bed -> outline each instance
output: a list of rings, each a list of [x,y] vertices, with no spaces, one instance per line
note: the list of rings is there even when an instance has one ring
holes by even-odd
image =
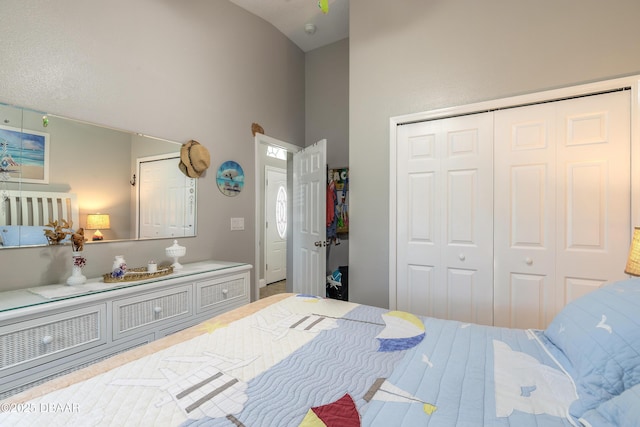
[[[0,402],[0,426],[25,425],[70,426],[134,425],[183,426],[516,426],[631,426],[640,424],[640,281],[633,279],[606,286],[567,305],[545,331],[506,329],[417,316],[348,302],[298,294],[281,294],[261,300],[214,318],[199,325],[54,380]]]
[[[20,191],[8,190],[0,194],[0,246],[7,247],[44,245],[49,244],[44,234],[45,227],[49,222],[62,220],[71,221],[76,228],[79,224],[79,212],[76,194],[72,193],[33,191]]]

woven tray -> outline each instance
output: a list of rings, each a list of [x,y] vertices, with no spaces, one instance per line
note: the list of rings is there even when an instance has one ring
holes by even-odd
[[[173,267],[169,265],[170,266],[159,266],[157,272],[148,272],[146,267],[128,269],[124,275],[120,277],[112,277],[111,273],[107,273],[103,275],[103,279],[105,283],[127,282],[134,281],[150,279],[167,275],[173,273]]]

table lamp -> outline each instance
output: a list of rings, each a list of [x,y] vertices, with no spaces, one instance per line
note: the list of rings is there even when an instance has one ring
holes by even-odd
[[[108,214],[101,214],[91,214],[87,215],[87,221],[86,228],[90,230],[96,230],[92,238],[93,241],[98,241],[103,240],[103,236],[100,230],[103,229],[110,229],[110,218]]]
[[[625,269],[625,273],[635,276],[640,276],[640,227],[635,227],[634,230],[631,245],[629,251],[627,263]]]

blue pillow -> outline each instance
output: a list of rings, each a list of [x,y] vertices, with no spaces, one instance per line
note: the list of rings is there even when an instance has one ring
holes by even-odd
[[[44,233],[47,227],[39,226],[0,226],[0,236],[2,240],[2,245],[6,247],[15,246],[40,245],[47,245],[48,241]]]
[[[632,427],[636,427],[640,426],[640,385],[636,385],[621,394],[586,412],[580,420],[583,424],[595,427],[615,427],[619,426]]]
[[[586,412],[640,383],[640,279],[631,279],[612,284],[590,293],[568,304],[554,319],[544,333],[551,342],[566,356],[565,363],[571,363],[564,368],[572,374],[577,390],[579,399],[573,402],[568,412],[578,419]]]

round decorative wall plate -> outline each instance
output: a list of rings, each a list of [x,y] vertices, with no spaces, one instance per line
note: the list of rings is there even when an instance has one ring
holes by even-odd
[[[219,189],[224,195],[232,197],[238,195],[241,191],[244,185],[244,173],[242,168],[236,161],[224,161],[217,171],[216,181]]]

